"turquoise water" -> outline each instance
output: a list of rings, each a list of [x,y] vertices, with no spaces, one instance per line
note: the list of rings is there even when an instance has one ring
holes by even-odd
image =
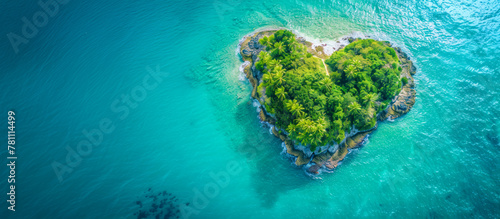
[[[500,3],[496,1],[334,1],[187,1],[131,1],[71,1],[59,9],[28,43],[19,45],[17,55],[6,36],[0,40],[1,97],[0,112],[7,120],[7,110],[15,110],[17,122],[16,213],[10,212],[5,201],[0,210],[0,218],[135,218],[134,214],[140,209],[135,201],[148,202],[144,195],[149,190],[171,192],[183,203],[190,202],[191,218],[298,218],[363,217],[500,217],[499,117],[500,43]],[[282,153],[281,142],[259,123],[256,110],[250,102],[251,85],[240,79],[239,67],[242,62],[236,53],[238,40],[258,28],[289,27],[312,38],[333,40],[356,31],[377,39],[388,40],[403,48],[416,63],[417,102],[409,114],[393,122],[383,122],[364,147],[353,151],[333,173],[311,178]],[[55,162],[66,164],[67,146],[73,151],[86,136],[81,132],[96,129],[104,118],[115,127],[68,173],[63,174],[61,182],[51,165]],[[15,2],[0,2],[3,37],[11,32],[21,34],[24,16],[30,18],[41,9],[35,1]],[[156,87],[144,91],[143,79],[149,77],[148,67],[165,73]],[[238,167],[226,182],[217,187],[210,173],[228,174],[227,164]],[[0,190],[7,193],[7,169],[6,165],[0,169]],[[122,95],[141,95],[136,104],[126,105],[120,102]],[[200,202],[197,190],[203,192],[206,186],[211,196]],[[127,109],[128,113],[112,108],[114,102]],[[5,143],[7,130],[5,124],[0,139]],[[6,147],[0,151],[3,160],[7,156]]]

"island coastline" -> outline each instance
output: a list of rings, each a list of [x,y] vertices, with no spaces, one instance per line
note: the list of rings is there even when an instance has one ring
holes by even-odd
[[[276,128],[276,119],[266,109],[259,99],[257,89],[261,81],[262,73],[256,69],[255,64],[258,60],[257,54],[266,48],[258,42],[262,37],[271,35],[282,28],[276,29],[265,29],[252,32],[241,39],[237,49],[239,54],[244,62],[240,68],[252,86],[251,96],[259,112],[259,117],[262,122],[269,126],[272,134],[281,139],[284,150],[290,157],[294,158],[294,164],[305,169],[309,174],[318,174],[324,170],[328,172],[334,170],[342,161],[351,150],[360,147],[367,140],[369,135],[377,128],[380,122],[387,120],[392,120],[400,117],[408,113],[415,103],[416,94],[413,76],[416,72],[416,68],[408,55],[398,47],[393,47],[390,42],[384,41],[387,46],[394,48],[401,63],[402,70],[401,77],[406,77],[408,82],[401,87],[401,91],[394,97],[386,109],[377,114],[375,126],[367,130],[358,130],[354,127],[350,132],[346,134],[344,139],[339,143],[317,147],[315,151],[312,151],[307,147],[301,145],[290,138],[285,130]],[[337,40],[335,45],[320,42],[321,44],[311,42],[305,37],[296,34],[297,41],[307,47],[307,51],[316,57],[322,60],[328,75],[328,70],[324,62],[332,53],[341,49],[353,42],[363,38],[358,34],[354,36],[347,36]],[[364,40],[370,37],[363,37]]]

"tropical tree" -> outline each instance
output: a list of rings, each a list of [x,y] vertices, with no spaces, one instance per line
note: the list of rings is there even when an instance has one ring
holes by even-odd
[[[263,76],[263,85],[267,87],[268,86],[270,86],[274,84],[274,81],[272,75],[269,73],[265,73]]]
[[[274,82],[275,81],[280,85],[282,85],[284,83],[284,79],[283,75],[285,72],[285,70],[281,67],[283,66],[279,65],[277,66],[273,69],[274,75],[273,73],[274,78]]]
[[[362,109],[360,104],[356,102],[353,102],[349,105],[348,110],[350,115],[354,116],[359,115],[360,110]]]
[[[295,128],[294,137],[304,145],[311,145],[311,150],[315,150],[316,146],[321,145],[323,139],[327,134],[326,129],[327,123],[324,117],[314,121],[308,118],[300,118]]]
[[[276,42],[274,45],[274,49],[272,53],[276,54],[276,56],[278,56],[284,53],[285,51],[285,45],[284,47],[283,42]]]
[[[269,44],[269,38],[266,36],[263,37],[263,38],[259,40],[259,43],[265,46],[268,46]]]
[[[355,69],[354,65],[348,65],[350,66],[346,66],[348,67],[344,70],[346,74],[346,79],[347,77],[348,81],[350,81],[355,77],[356,67]]]
[[[275,92],[275,94],[278,98],[279,99],[282,101],[285,100],[287,93],[285,91],[284,87],[279,87],[281,88],[277,88]]]
[[[324,92],[333,88],[333,83],[330,78],[324,77],[326,78],[323,78],[320,82],[322,86],[321,90]]]
[[[354,66],[357,72],[358,71],[362,70],[362,64],[360,60],[358,59],[354,59],[352,62],[352,66]]]
[[[262,50],[259,54],[259,56],[258,56],[260,60],[261,61],[265,64],[268,64],[269,62],[272,58],[269,54],[263,51]]]
[[[267,65],[268,69],[274,69],[275,67],[280,65],[281,60],[271,59],[268,63],[267,61]]]
[[[292,115],[299,117],[303,115],[303,110],[304,110],[303,106],[300,103],[299,104],[295,98],[292,102],[292,100],[288,100],[286,104],[284,105],[287,107],[288,111],[292,113]]]
[[[366,107],[367,106],[373,106],[378,99],[379,98],[378,94],[374,93],[369,93],[363,97],[363,101]]]
[[[369,118],[373,118],[373,116],[374,116],[376,112],[374,108],[370,106],[370,107],[367,108],[367,113],[368,111]]]

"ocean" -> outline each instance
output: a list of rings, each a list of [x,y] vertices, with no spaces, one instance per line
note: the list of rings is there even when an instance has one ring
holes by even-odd
[[[500,218],[500,103],[500,2],[495,0],[474,1],[418,0],[378,0],[311,1],[299,0],[254,1],[230,0],[200,1],[59,1],[49,6],[33,1],[1,1],[2,37],[0,41],[0,65],[1,73],[0,114],[6,124],[9,110],[15,111],[16,127],[15,212],[8,209],[9,203],[4,201],[0,209],[0,218],[136,218],[142,210],[153,219],[160,211],[181,210],[176,216],[194,218],[315,218],[374,217],[421,218]],[[417,67],[415,78],[417,93],[416,104],[408,114],[398,120],[382,122],[363,147],[353,150],[334,172],[311,177],[283,152],[281,144],[260,121],[250,98],[251,88],[239,69],[243,62],[237,53],[238,41],[250,32],[267,28],[289,28],[315,40],[336,40],[349,34],[361,34],[379,40],[388,40],[408,53]],[[0,153],[5,164],[0,169],[0,187],[4,200],[9,200],[7,133],[9,127],[4,123],[0,136],[4,146]],[[174,207],[153,206],[165,191]]]

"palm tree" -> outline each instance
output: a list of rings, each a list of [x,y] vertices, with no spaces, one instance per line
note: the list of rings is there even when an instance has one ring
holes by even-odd
[[[318,82],[322,91],[325,92],[330,89],[332,88],[333,84],[333,83],[330,79],[325,77],[326,78],[324,78]]]
[[[284,53],[285,49],[285,45],[284,47],[283,42],[277,42],[274,44],[274,48],[275,48],[273,52],[277,53],[277,55],[282,55],[280,54]]]
[[[324,88],[325,82],[324,80],[320,80],[316,82],[312,85],[314,89],[318,90],[322,90],[323,86]]]
[[[285,36],[286,37],[283,37],[281,41],[284,42],[288,42],[289,38]]]
[[[370,118],[370,119],[374,117],[372,116],[374,116],[376,112],[374,108],[370,106],[369,108],[368,106],[367,112],[369,116],[368,118]]]
[[[333,83],[330,78],[323,78],[325,79],[321,79],[323,80],[325,85],[327,88],[331,88],[333,85]]]
[[[297,128],[296,125],[295,125],[291,123],[290,123],[288,127],[287,128],[288,133],[291,133],[289,134],[294,135],[296,131]]]
[[[303,116],[304,114],[303,109],[304,111],[304,109],[301,104],[297,103],[296,103],[293,112],[292,110],[292,114],[294,114],[296,116]]]
[[[275,67],[280,65],[281,60],[271,59],[270,60],[267,64],[268,69],[274,69]]]
[[[265,46],[268,46],[269,42],[269,38],[266,36],[263,37],[263,38],[259,40],[259,43]]]
[[[370,93],[368,94],[363,97],[364,103],[365,105],[369,105],[372,106],[375,102],[376,101],[377,101],[379,96],[377,94],[373,93]]]
[[[263,79],[264,86],[266,86],[266,87],[270,85],[273,85],[274,83],[274,82],[273,78],[270,73],[266,73],[264,74],[262,79]]]
[[[354,59],[352,63],[352,64],[356,69],[357,71],[362,70],[362,64],[360,60],[356,59]]]
[[[304,114],[303,112],[304,108],[303,107],[300,103],[299,104],[295,98],[292,102],[292,100],[288,100],[286,104],[285,105],[288,110],[288,111],[292,113],[292,115],[297,116],[302,116]]]
[[[370,95],[370,99],[369,99],[371,104],[373,105],[379,98],[379,95],[375,93],[370,93],[372,94],[368,94]]]
[[[283,75],[285,71],[282,67],[283,66],[279,65],[277,66],[273,69],[274,73],[274,80],[280,84],[280,85],[283,84],[284,80],[284,79]]]
[[[356,68],[352,65],[350,65],[345,69],[346,77],[349,81],[353,79],[355,75]]]
[[[353,115],[358,115],[361,109],[361,105],[360,104],[356,102],[353,102],[348,106],[349,114],[355,116]]]
[[[278,65],[273,68],[275,69],[273,69],[275,73],[279,72],[284,73],[285,71],[282,66],[283,65]]]
[[[297,127],[299,131],[297,138],[303,144],[317,145],[321,144],[321,141],[323,137],[326,133],[326,128],[327,124],[325,119],[324,118],[314,121],[309,118],[303,118],[298,121],[297,126]]]
[[[267,52],[261,51],[259,54],[258,58],[259,56],[259,58],[264,64],[268,64],[269,62],[272,58]]]
[[[310,139],[309,139],[312,135],[311,131],[310,133],[311,127],[311,121],[303,118],[299,120],[297,124],[298,133],[297,138],[301,143],[305,145],[309,143],[310,143]]]
[[[317,121],[317,129],[318,127],[317,131],[324,132],[326,132],[327,123],[324,117],[323,117]]]
[[[286,97],[287,93],[285,92],[284,87],[280,87],[282,88],[277,88],[276,92],[275,93],[275,94],[279,99],[283,101]]]
[[[287,100],[287,102],[285,104],[286,109],[290,112],[292,111],[293,101],[291,100]]]

